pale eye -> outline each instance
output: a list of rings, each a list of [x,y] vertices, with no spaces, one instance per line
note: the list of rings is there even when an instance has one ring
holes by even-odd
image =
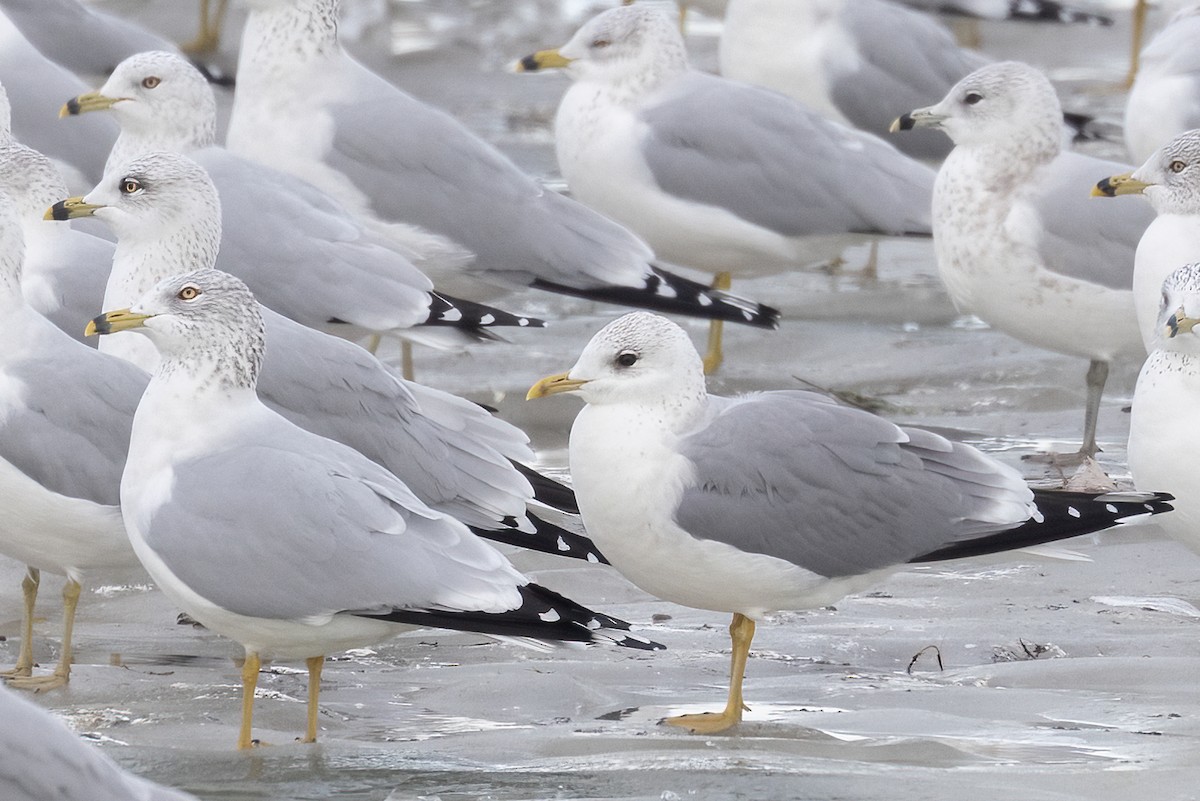
[[[629,351],[624,351],[617,356],[616,363],[622,367],[632,367],[638,360],[638,356],[635,352]]]
[[[161,83],[161,79],[156,76],[146,76],[141,82],[142,87],[149,89],[153,89]]]
[[[189,301],[193,300],[201,294],[201,290],[197,287],[189,284],[183,287],[179,292],[177,296],[180,300]]]
[[[1175,159],[1169,163],[1169,168],[1172,173],[1180,173],[1186,168],[1187,164],[1183,161],[1179,159]]]
[[[130,195],[140,191],[142,188],[140,181],[132,177],[127,177],[122,180],[120,187],[122,194]]]
[[[980,102],[984,98],[979,92],[969,92],[964,96],[963,102],[968,105],[974,105]]]

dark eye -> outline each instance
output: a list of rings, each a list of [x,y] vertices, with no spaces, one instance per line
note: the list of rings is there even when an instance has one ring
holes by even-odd
[[[1187,165],[1183,160],[1175,159],[1169,163],[1169,168],[1172,173],[1180,173],[1185,169]]]
[[[201,291],[198,287],[189,284],[183,287],[178,293],[177,297],[185,301],[191,301],[200,295]]]
[[[127,177],[122,180],[120,187],[120,191],[127,195],[135,193],[142,189],[142,184],[135,178],[131,177]]]
[[[597,38],[591,43],[591,47],[595,49],[601,49],[610,46],[611,42],[610,40],[602,38]]]
[[[616,363],[622,367],[632,367],[638,360],[638,356],[635,352],[629,351],[624,351],[617,356]]]
[[[974,105],[981,101],[983,97],[979,92],[968,92],[963,99],[963,102],[968,105]]]
[[[147,89],[152,89],[156,87],[161,83],[161,79],[156,76],[146,76],[141,82],[142,86]]]

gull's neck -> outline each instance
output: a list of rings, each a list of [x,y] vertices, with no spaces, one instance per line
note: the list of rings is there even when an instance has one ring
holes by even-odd
[[[153,126],[129,124],[123,125],[106,163],[106,172],[124,165],[137,158],[152,152],[169,152],[187,155],[198,150],[214,145],[216,141],[215,112],[193,121],[191,125],[173,124],[166,119]]]
[[[239,58],[237,81],[240,91],[247,82],[252,85],[290,73],[297,65],[341,52],[337,37],[337,19],[339,0],[297,0],[289,3],[278,3],[269,8],[252,8],[246,21]]]
[[[21,283],[20,279],[22,262],[24,258],[23,248],[7,248],[0,249],[0,316],[3,316],[26,303],[21,290]]]

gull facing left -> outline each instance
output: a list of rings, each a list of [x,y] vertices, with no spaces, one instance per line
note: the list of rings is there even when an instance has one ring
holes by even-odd
[[[239,642],[245,649],[240,749],[250,747],[254,689],[262,659],[305,659],[310,674],[306,742],[316,741],[319,683],[325,653],[385,640],[405,625],[432,626],[530,638],[587,642],[606,639],[634,647],[654,647],[643,640],[603,629],[628,627],[526,580],[503,556],[454,519],[427,507],[390,473],[352,449],[299,428],[262,404],[254,390],[266,345],[259,307],[242,281],[216,270],[201,270],[163,280],[128,309],[107,312],[91,322],[89,333],[137,330],[147,334],[163,357],[134,415],[130,454],[121,482],[122,513],[134,551],[169,598],[207,627]]]

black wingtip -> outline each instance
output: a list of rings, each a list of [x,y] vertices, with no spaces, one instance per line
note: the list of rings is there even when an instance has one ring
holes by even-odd
[[[1171,511],[1172,496],[1166,493],[1091,493],[1048,490],[1034,490],[1038,515],[1017,526],[991,534],[951,544],[910,560],[910,563],[922,563],[989,554],[1040,545],[1113,527],[1126,520],[1144,515]]]
[[[472,331],[484,338],[493,338],[482,329],[497,327],[542,328],[546,326],[545,320],[515,314],[482,304],[457,298],[438,292],[430,292],[430,299],[428,316],[422,325],[452,327]]]
[[[610,564],[594,543],[587,536],[575,533],[528,513],[527,517],[536,530],[532,533],[522,531],[514,527],[489,529],[471,526],[471,530],[481,537],[493,542],[498,542],[538,552],[575,559],[596,564]]]
[[[540,473],[532,468],[513,460],[514,466],[529,482],[533,490],[535,500],[554,509],[571,514],[578,515],[579,511],[577,499],[572,489],[564,484]]]

